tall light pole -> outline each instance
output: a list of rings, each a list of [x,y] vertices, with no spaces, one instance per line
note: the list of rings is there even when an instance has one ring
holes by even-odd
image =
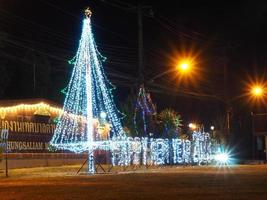
[[[229,101],[228,80],[228,70],[226,54],[226,48],[224,48],[224,56],[223,73],[223,84],[224,100],[226,104],[226,108],[225,106],[226,112],[226,132],[227,144],[229,141],[230,134],[231,122],[230,124],[231,106]]]
[[[262,84],[257,83],[250,86],[250,92],[249,90],[250,95],[250,99],[254,101],[259,101],[264,100],[265,94],[265,88],[263,84]],[[252,128],[252,156],[254,160],[256,157],[256,152],[255,152],[257,147],[256,142],[255,130],[255,126],[254,119],[255,121],[255,116],[259,116],[253,112],[251,112]],[[266,152],[266,156],[267,158],[267,154]],[[267,137],[266,135],[265,137]]]

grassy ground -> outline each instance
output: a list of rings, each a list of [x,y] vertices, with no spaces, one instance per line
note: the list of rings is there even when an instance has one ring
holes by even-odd
[[[126,172],[110,175],[96,175],[92,176],[84,175],[74,175],[79,166],[56,167],[28,169],[10,170],[10,178],[7,179],[2,176],[5,174],[0,174],[0,200],[14,199],[33,200],[49,199],[53,200],[70,199],[92,199],[96,200],[101,199],[113,200],[125,199],[129,200],[136,199],[189,199],[196,200],[200,199],[211,200],[220,200],[224,199],[238,200],[242,199],[259,200],[267,200],[267,165],[244,165],[242,166],[236,166],[220,168],[216,167],[168,167],[157,169],[144,170],[144,169],[137,170],[132,173]]]

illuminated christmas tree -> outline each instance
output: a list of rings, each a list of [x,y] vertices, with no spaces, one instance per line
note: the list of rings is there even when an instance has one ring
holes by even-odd
[[[136,132],[139,137],[142,136],[149,137],[149,133],[152,131],[153,133],[155,124],[154,122],[155,120],[154,118],[156,114],[156,106],[152,101],[151,96],[150,98],[150,93],[147,93],[143,84],[142,84],[139,89],[139,90],[136,103],[134,115],[134,123]]]
[[[96,46],[92,32],[91,23],[91,12],[88,7],[85,11],[85,17],[83,24],[82,33],[77,53],[72,62],[74,66],[70,81],[66,89],[66,95],[62,113],[60,117],[53,137],[50,144],[58,149],[65,149],[76,152],[80,152],[89,151],[89,172],[94,173],[94,164],[93,151],[106,141],[113,140],[111,141],[123,140],[125,137],[120,120],[118,116],[118,111],[113,101],[113,97],[111,91],[114,88],[105,75],[102,63],[103,58],[99,53]]]

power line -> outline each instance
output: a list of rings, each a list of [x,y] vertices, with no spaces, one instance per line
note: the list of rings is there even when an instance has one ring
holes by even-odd
[[[81,20],[81,17],[79,17],[75,15],[74,15],[66,9],[64,9],[48,1],[44,0],[38,0],[60,11],[65,14],[70,16],[76,19],[77,19]],[[125,37],[125,36],[118,33],[112,31],[102,26],[96,24],[92,22],[93,25],[98,28],[110,33],[127,41],[129,40]]]

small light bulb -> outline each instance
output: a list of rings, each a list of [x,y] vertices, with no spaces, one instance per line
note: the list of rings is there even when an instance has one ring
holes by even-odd
[[[107,114],[105,112],[101,112],[100,115],[101,118],[104,119],[106,118]]]

